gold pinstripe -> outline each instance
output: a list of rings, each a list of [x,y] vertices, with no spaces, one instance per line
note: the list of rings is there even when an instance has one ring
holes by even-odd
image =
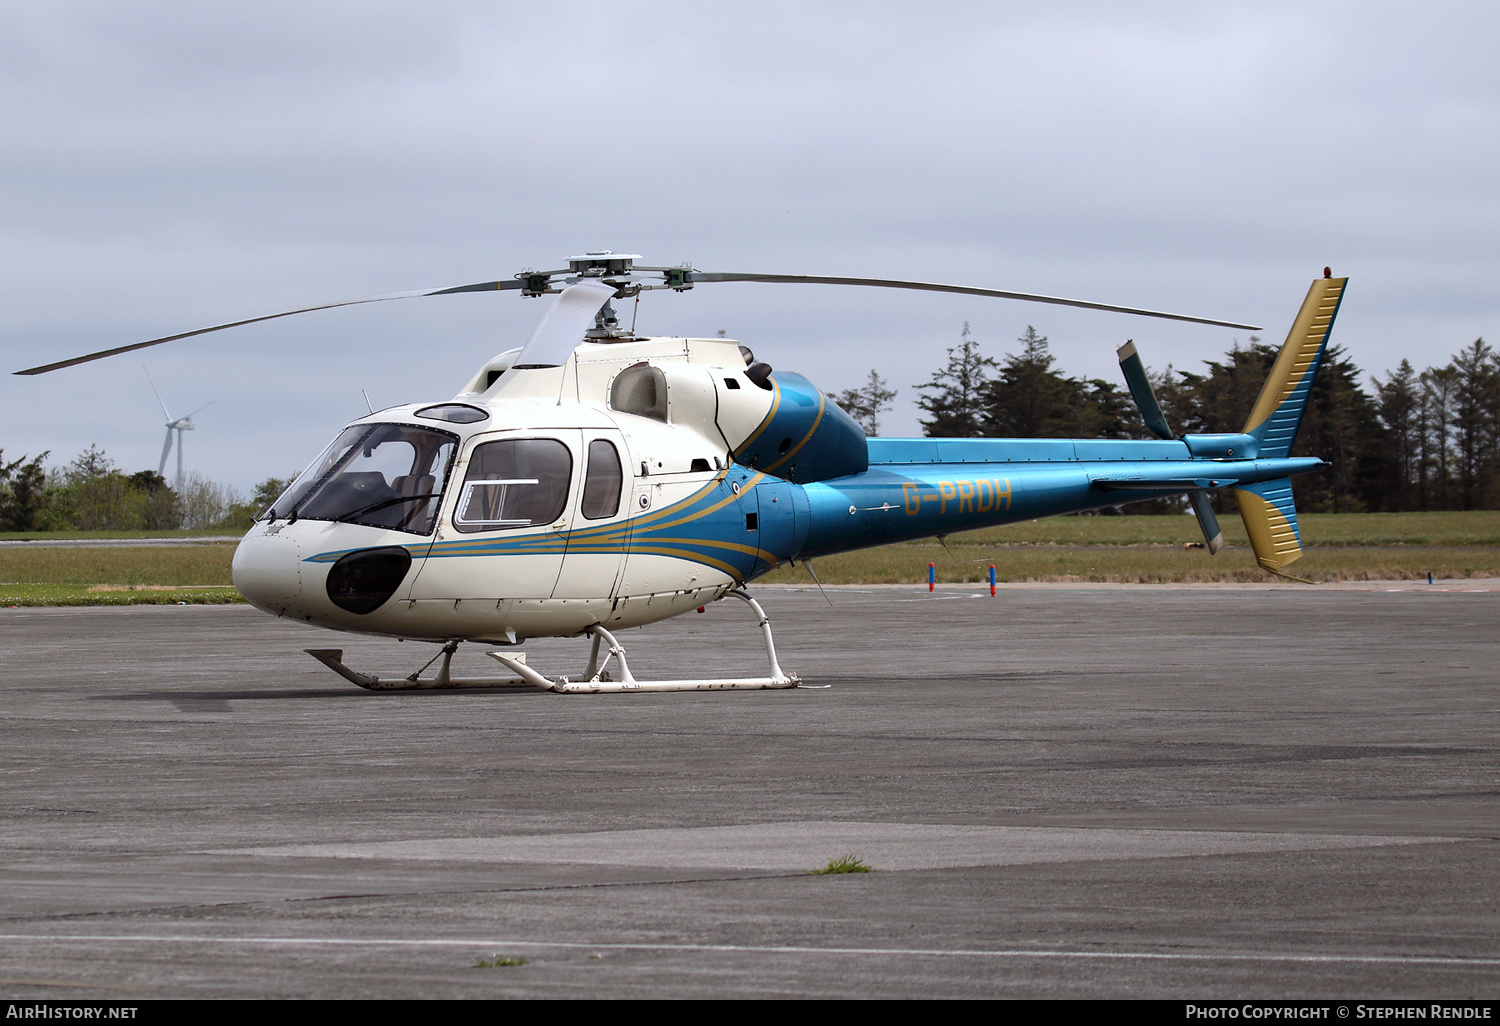
[[[773,421],[779,408],[781,397],[781,390],[779,384],[772,379],[773,393],[773,402],[769,411],[758,426],[750,434],[735,450],[736,455],[745,451],[753,444]]]
[[[737,494],[732,493],[712,505],[679,520],[653,525],[658,529],[678,526],[681,524],[691,522],[717,511],[738,498]],[[742,490],[751,490],[767,475],[758,471],[742,485]],[[661,516],[669,515],[674,507],[670,506],[660,512]],[[697,494],[682,502],[690,503],[696,500]],[[635,522],[638,524],[644,522],[649,523],[649,520]]]
[[[744,576],[740,571],[729,564],[705,555],[687,550],[682,550],[665,547],[651,546],[632,550],[632,554],[642,553],[668,556],[708,565],[718,569],[725,573],[737,582],[743,582]]]
[[[630,535],[644,527],[659,531],[692,523],[719,510],[741,496],[729,494],[710,505],[686,515],[678,515],[725,479],[730,468],[726,468],[703,489],[676,503],[637,519],[571,533],[566,536],[533,536],[534,543],[527,545],[528,538],[504,539],[505,544],[525,546],[518,551],[513,547],[493,554],[553,554],[566,551],[570,541],[585,545],[594,544],[625,543]],[[644,544],[630,546],[630,552],[665,555],[705,563],[722,570],[738,581],[744,580],[742,574],[729,564],[702,553],[675,546],[694,545],[704,548],[743,552],[771,565],[777,562],[776,558],[757,547],[706,538],[667,537],[647,539]],[[441,543],[433,548],[430,554],[439,558],[469,554],[469,550],[482,549],[501,540],[493,539],[476,539],[472,541]],[[742,489],[753,489],[766,475],[757,471],[742,485]]]
[[[1267,421],[1303,380],[1321,348],[1328,332],[1348,278],[1327,278],[1314,281],[1243,430],[1249,434]]]
[[[752,555],[768,563],[777,562],[771,555],[756,547],[733,542],[721,541],[709,541],[693,538],[669,538],[651,539],[651,544],[695,545],[706,548],[736,551]],[[631,552],[641,551],[632,546]]]
[[[635,519],[568,532],[566,537],[534,535],[538,548],[551,544],[565,545],[568,539],[591,542],[623,540],[624,536],[649,525],[661,529],[691,522],[715,512],[740,496],[731,494],[709,506],[670,523],[655,523],[664,518],[676,515],[685,507],[700,500],[705,491],[711,490],[724,479],[728,472],[727,468],[699,491],[676,503]],[[512,539],[489,538],[439,543],[444,549],[482,547],[500,542],[512,545],[526,543],[528,536]],[[766,475],[757,473],[746,481],[742,488],[753,488]]]
[[[818,427],[826,409],[826,396],[819,390],[819,407],[818,412],[809,430],[804,437],[783,456],[764,469],[771,471],[790,460],[812,438]]]

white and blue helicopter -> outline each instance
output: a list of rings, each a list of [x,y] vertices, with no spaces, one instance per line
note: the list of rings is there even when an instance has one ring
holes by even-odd
[[[315,310],[409,297],[498,290],[556,297],[525,345],[490,359],[452,399],[389,408],[352,422],[245,534],[233,559],[234,585],[259,610],[332,629],[440,643],[441,666],[432,676],[382,677],[350,669],[337,648],[306,650],[348,680],[369,689],[523,686],[568,693],[796,687],[801,681],[778,664],[768,618],[744,586],[784,563],[871,546],[1180,494],[1188,496],[1211,553],[1224,544],[1207,493],[1232,487],[1259,565],[1278,575],[1302,553],[1289,477],[1325,464],[1289,455],[1348,279],[1315,279],[1242,433],[1175,436],[1164,419],[1135,346],[1128,342],[1117,354],[1133,397],[1156,440],[867,438],[859,425],[804,376],[772,369],[733,339],[636,336],[620,327],[610,302],[655,289],[683,291],[710,282],[822,283],[916,289],[1040,302],[1255,330],[1252,325],[1024,293],[898,280],[697,271],[692,266],[643,267],[634,255],[591,251],[555,271],[524,272],[510,279],[328,304],[216,325],[15,372],[32,375],[208,332]],[[645,682],[634,679],[614,631],[674,617],[729,596],[747,602],[759,622],[770,666],[766,677]],[[515,647],[531,637],[591,637],[590,662],[578,678],[543,676]],[[464,641],[482,643],[512,676],[464,679],[450,675],[451,656]]]

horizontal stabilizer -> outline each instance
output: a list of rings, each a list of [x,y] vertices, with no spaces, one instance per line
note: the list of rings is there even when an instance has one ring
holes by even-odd
[[[1109,476],[1099,475],[1090,477],[1091,484],[1096,488],[1113,491],[1142,491],[1185,492],[1216,487],[1229,483],[1223,480],[1206,478],[1154,477],[1147,475],[1123,476]]]
[[[1280,574],[1284,568],[1303,556],[1290,478],[1280,478],[1235,488],[1234,491],[1248,535],[1259,565],[1271,572]]]

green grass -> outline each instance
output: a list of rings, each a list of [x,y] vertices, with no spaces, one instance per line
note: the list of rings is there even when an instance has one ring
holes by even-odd
[[[475,963],[475,968],[516,967],[525,965],[527,961],[524,957],[504,957],[496,955],[492,960],[480,960]]]
[[[835,858],[831,858],[823,867],[809,871],[808,875],[833,875],[855,873],[867,873],[875,871],[860,858],[853,855],[845,855]]]
[[[240,528],[209,528],[205,529],[141,530],[125,530],[0,532],[0,541],[35,540],[87,540],[180,538],[187,539],[210,537],[241,537],[245,532]]]
[[[233,587],[209,586],[173,588],[158,590],[99,590],[95,588],[68,585],[0,584],[0,607],[41,606],[106,606],[160,604],[218,604],[243,603],[243,599]]]
[[[927,580],[928,563],[935,564],[938,582],[985,584],[990,562],[996,566],[998,582],[1226,583],[1276,580],[1256,565],[1239,517],[1230,513],[1221,518],[1227,549],[1212,557],[1205,549],[1184,547],[1202,542],[1201,532],[1192,516],[1068,516],[950,535],[946,546],[931,538],[819,558],[814,565],[819,579],[826,584],[920,584]],[[1426,574],[1445,579],[1500,576],[1500,511],[1430,513],[1310,515],[1298,517],[1306,555],[1289,570],[1315,581],[1426,579]],[[770,583],[811,584],[811,578],[803,568],[783,567],[762,579]]]
[[[1103,582],[1134,583],[1253,582],[1276,580],[1256,565],[1238,517],[1227,514],[1221,521],[1229,548],[1215,556],[1183,545],[1202,541],[1194,518],[1184,516],[1060,517],[948,536],[946,547],[931,538],[816,559],[817,576],[827,584],[919,584],[926,581],[928,563],[935,564],[940,582],[983,584],[993,562],[1000,582]],[[106,605],[240,602],[231,582],[232,543],[188,543],[184,545],[92,548],[0,546],[0,605]],[[1306,555],[1289,569],[1313,581],[1434,579],[1500,577],[1500,510],[1454,513],[1307,515],[1300,519]],[[770,583],[811,584],[811,577],[800,567],[784,567],[763,578]],[[95,532],[100,536],[124,536],[126,532]]]
[[[226,542],[194,545],[105,548],[36,547],[17,546],[0,548],[0,606],[15,606],[178,604],[218,604],[244,601],[232,586],[230,566],[235,546]]]
[[[232,586],[230,567],[235,547],[231,542],[189,545],[94,548],[9,546],[0,548],[0,585],[17,584],[148,586]]]
[[[1298,514],[1299,526],[1305,547],[1346,546],[1500,546],[1500,511],[1461,512],[1366,514]],[[1001,545],[1179,545],[1203,540],[1195,518],[1187,514],[1170,516],[1071,516],[1051,518],[951,535],[948,540]],[[1242,521],[1236,512],[1219,516],[1226,543],[1233,545],[1249,545]]]
[[[813,562],[819,580],[825,584],[925,584],[930,563],[934,564],[939,583],[988,583],[988,565],[994,563],[998,582],[1201,583],[1267,582],[1278,579],[1258,567],[1248,546],[1227,548],[1214,556],[1201,549],[1188,550],[1167,546],[1047,546],[996,548],[989,546],[960,544],[951,539],[947,549],[934,542],[911,543],[822,557]],[[1402,580],[1425,579],[1430,572],[1435,579],[1500,577],[1500,547],[1436,547],[1416,548],[1346,546],[1308,549],[1302,559],[1291,565],[1288,571],[1315,581]],[[766,583],[812,585],[812,577],[800,567],[783,567],[761,579]]]

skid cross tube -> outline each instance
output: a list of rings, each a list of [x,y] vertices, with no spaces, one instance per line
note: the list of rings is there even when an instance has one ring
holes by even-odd
[[[625,648],[611,632],[597,624],[585,630],[592,638],[589,662],[581,680],[575,682],[564,676],[550,680],[504,651],[493,651],[486,653],[534,685],[562,694],[773,689],[799,687],[801,679],[783,672],[776,655],[769,620],[760,604],[741,588],[727,593],[745,601],[755,614],[765,643],[770,672],[769,676],[758,678],[713,678],[665,681],[638,681],[627,664]],[[619,680],[612,679],[607,669],[611,660],[617,661]],[[600,657],[601,645],[607,645],[608,650],[601,662]]]

